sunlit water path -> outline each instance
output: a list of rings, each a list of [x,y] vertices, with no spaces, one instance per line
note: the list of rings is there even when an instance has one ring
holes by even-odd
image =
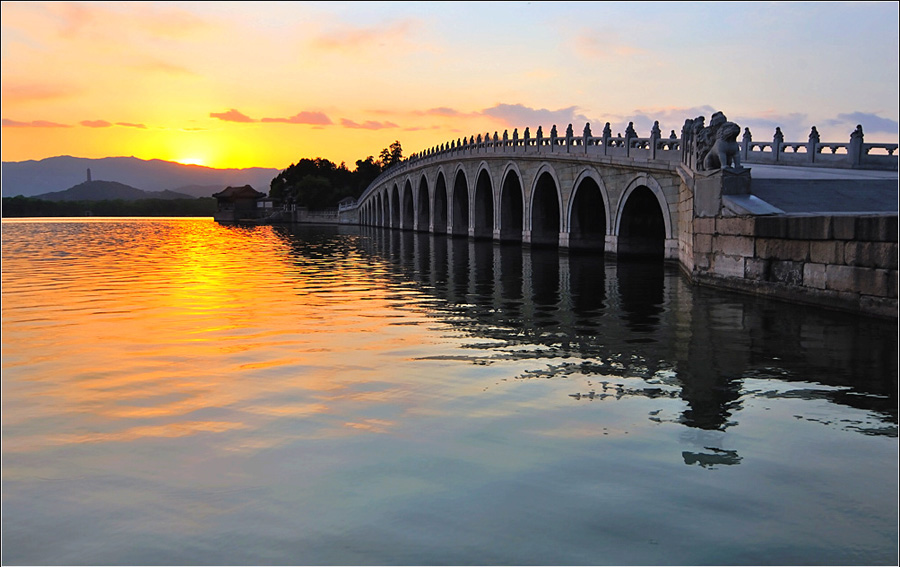
[[[671,268],[432,236],[348,227],[237,227],[202,219],[61,219],[2,223],[2,562],[6,564],[892,564],[898,563],[897,324],[693,287]]]

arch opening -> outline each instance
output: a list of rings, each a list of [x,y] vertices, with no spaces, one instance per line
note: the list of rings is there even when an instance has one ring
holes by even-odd
[[[402,197],[402,216],[400,228],[407,230],[411,230],[414,226],[415,212],[414,213],[413,193],[411,183],[407,180],[404,186]]]
[[[576,189],[571,211],[569,234],[569,248],[577,250],[587,250],[601,252],[605,250],[606,224],[606,209],[600,188],[596,181],[590,178],[585,178]]]
[[[381,226],[383,218],[383,203],[382,198],[380,193],[375,197],[374,212],[374,220],[376,226]]]
[[[446,185],[443,173],[439,173],[436,183],[434,198],[434,216],[433,229],[435,233],[442,234],[446,234],[447,230],[447,196]]]
[[[394,184],[392,191],[390,200],[390,222],[389,226],[392,228],[400,228],[400,220],[401,216],[400,209],[400,195],[398,186]]]
[[[500,239],[504,241],[522,241],[524,208],[523,203],[523,193],[520,179],[516,172],[510,170],[505,179],[501,191],[500,216]]]
[[[493,197],[491,181],[487,171],[482,170],[478,176],[475,189],[473,219],[473,234],[476,239],[491,239],[493,236]]]
[[[424,174],[420,180],[418,189],[417,202],[417,218],[416,229],[420,231],[428,231],[430,223],[430,206],[427,180]]]
[[[654,193],[647,186],[639,186],[629,196],[622,210],[619,228],[617,252],[618,256],[657,259],[663,259],[665,254],[665,223],[662,210]]]
[[[539,177],[532,201],[532,224],[531,241],[533,245],[546,246],[558,246],[560,227],[559,213],[560,209],[557,188],[554,180],[550,174],[546,172]]]
[[[468,236],[469,222],[469,201],[467,183],[464,173],[461,170],[457,175],[455,180],[452,201],[452,231],[453,235],[457,235]]]

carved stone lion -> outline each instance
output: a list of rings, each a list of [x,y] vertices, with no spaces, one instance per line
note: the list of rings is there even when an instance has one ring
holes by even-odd
[[[706,155],[703,164],[705,170],[713,170],[728,166],[740,168],[740,146],[736,139],[741,132],[741,127],[732,122],[724,122],[718,128],[715,135],[716,139]]]

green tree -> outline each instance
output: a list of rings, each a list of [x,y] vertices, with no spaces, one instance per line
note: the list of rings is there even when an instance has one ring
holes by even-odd
[[[379,160],[383,170],[396,164],[402,160],[402,147],[400,141],[396,141],[387,148],[385,148],[380,152]]]

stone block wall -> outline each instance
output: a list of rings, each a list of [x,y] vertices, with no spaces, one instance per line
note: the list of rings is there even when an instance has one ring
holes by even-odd
[[[694,191],[682,182],[679,187],[678,193],[678,201],[676,209],[677,223],[677,233],[675,234],[678,244],[678,256],[679,263],[683,270],[689,274],[693,272],[694,266],[693,240],[694,200]]]
[[[696,217],[693,221],[693,277],[695,281],[785,299],[885,317],[897,317],[898,293],[898,215],[778,216]]]

